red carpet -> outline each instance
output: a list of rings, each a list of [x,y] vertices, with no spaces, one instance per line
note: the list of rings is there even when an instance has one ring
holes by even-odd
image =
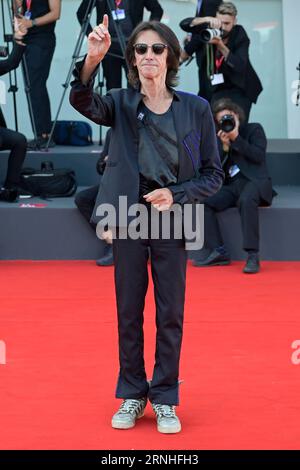
[[[120,402],[113,398],[118,367],[115,305],[112,268],[97,268],[93,262],[0,262],[0,340],[6,344],[6,364],[0,364],[0,449],[300,449],[300,365],[294,365],[291,360],[293,341],[300,339],[300,316],[299,309],[300,263],[264,263],[260,275],[248,276],[241,274],[242,263],[236,263],[229,267],[199,269],[189,266],[184,339],[182,357],[181,377],[184,381],[181,387],[181,405],[177,410],[184,426],[181,434],[169,436],[157,433],[153,414],[149,406],[145,416],[132,431],[118,431],[110,428],[110,418]],[[146,345],[146,356],[149,378],[152,374],[154,339],[152,288],[151,288],[145,313]]]

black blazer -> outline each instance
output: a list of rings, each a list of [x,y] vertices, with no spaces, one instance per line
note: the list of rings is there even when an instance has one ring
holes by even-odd
[[[93,83],[97,68],[87,86],[81,83],[79,76],[83,62],[77,64],[74,74],[76,79],[71,83],[70,104],[85,116],[98,124],[112,127],[112,131],[109,149],[109,156],[101,183],[99,196],[99,203],[110,203],[117,209],[119,204],[119,195],[127,195],[128,206],[139,202],[139,178],[138,155],[139,139],[137,115],[138,106],[144,96],[133,88],[112,90],[106,95],[101,97],[93,91]],[[191,94],[174,91],[173,114],[178,143],[179,161],[178,184],[169,186],[173,194],[174,202],[182,204],[189,203],[203,202],[206,197],[215,193],[222,185],[224,173],[222,169],[218,150],[214,124],[209,105],[204,99]]]
[[[144,8],[151,12],[150,20],[160,20],[163,15],[163,10],[158,0],[129,0],[130,4],[130,15],[134,28],[143,20]],[[96,1],[97,23],[102,23],[103,15],[108,13],[109,9],[107,1]],[[84,16],[89,4],[89,0],[83,0],[80,5],[77,11],[77,17],[81,25],[83,23]],[[93,30],[90,24],[87,30],[87,35]],[[112,2],[114,5],[114,0]]]
[[[241,126],[239,135],[235,141],[231,145],[231,159],[237,164],[241,171],[241,173],[254,183],[259,190],[260,196],[264,205],[270,205],[274,194],[272,187],[272,182],[267,169],[266,160],[267,139],[263,127],[257,123],[252,123]]]
[[[12,51],[8,57],[8,58],[0,61],[0,76],[4,75],[5,74],[18,67],[25,49],[25,47],[16,43],[14,43]],[[0,127],[6,127],[6,123],[1,108],[0,109]]]
[[[229,88],[231,89],[235,87],[239,88],[253,103],[256,103],[257,99],[263,88],[261,83],[249,60],[249,50],[250,40],[244,28],[240,25],[235,25],[230,34],[227,45],[230,50],[227,60],[223,62],[220,68],[220,72],[224,74],[224,84],[213,87],[213,91],[215,92]]]

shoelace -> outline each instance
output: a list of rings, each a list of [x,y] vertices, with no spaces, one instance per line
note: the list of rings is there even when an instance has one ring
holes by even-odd
[[[158,404],[152,404],[153,408],[158,417],[176,418],[175,409],[175,407],[174,406]]]
[[[140,412],[144,403],[143,401],[139,400],[131,399],[127,399],[122,403],[118,412],[119,413],[132,413],[130,414],[138,413]]]

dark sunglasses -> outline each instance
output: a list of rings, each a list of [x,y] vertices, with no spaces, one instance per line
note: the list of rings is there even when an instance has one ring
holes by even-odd
[[[156,43],[151,45],[149,45],[142,43],[138,43],[133,46],[133,47],[136,53],[140,55],[145,55],[147,52],[149,47],[150,48],[151,48],[154,54],[157,55],[161,55],[168,46],[164,44],[160,43]]]

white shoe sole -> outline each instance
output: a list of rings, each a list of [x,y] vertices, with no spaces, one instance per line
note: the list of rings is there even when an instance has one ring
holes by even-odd
[[[132,424],[126,423],[122,421],[118,421],[117,419],[112,419],[111,424],[112,428],[117,429],[130,429],[134,427],[136,423],[136,421]],[[141,415],[137,416],[136,420],[142,418],[144,415],[144,411]]]
[[[179,433],[181,430],[181,426],[180,423],[177,427],[173,426],[174,427],[162,427],[158,425],[157,428],[158,432],[162,433],[167,434]]]

